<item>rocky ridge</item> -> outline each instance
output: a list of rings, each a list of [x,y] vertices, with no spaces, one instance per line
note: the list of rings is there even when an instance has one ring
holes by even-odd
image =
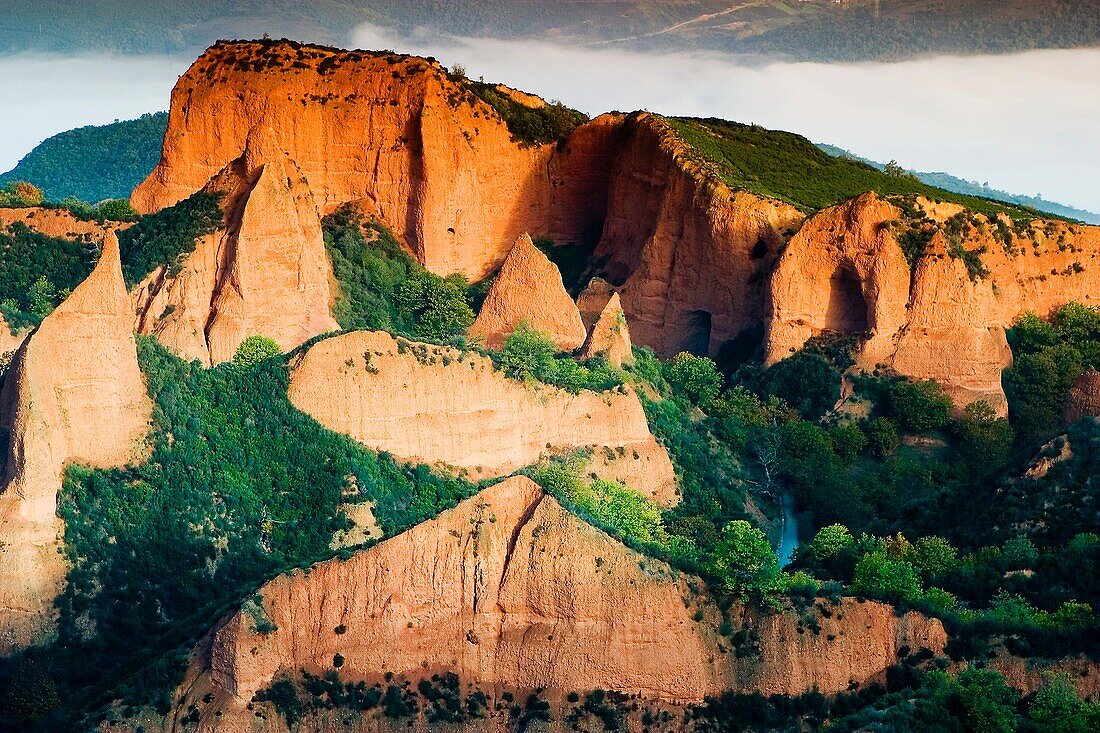
[[[17,351],[0,395],[0,427],[9,435],[3,489],[0,493],[0,538],[4,538],[0,562],[0,654],[48,635],[52,621],[52,603],[63,583],[67,566],[60,553],[61,522],[57,515],[57,498],[65,465],[73,461],[98,467],[120,466],[137,456],[152,413],[137,359],[129,300],[123,280],[117,238],[108,230],[96,269],[40,325]]]
[[[292,402],[327,428],[348,435],[372,449],[386,451],[408,462],[442,465],[476,479],[505,476],[551,453],[591,450],[590,470],[607,479],[621,481],[667,507],[677,501],[675,474],[667,453],[651,435],[639,398],[633,391],[571,394],[549,385],[529,385],[506,377],[489,358],[474,353],[398,339],[384,332],[355,332],[319,341],[294,362],[288,393]]]
[[[254,617],[241,611],[218,627],[201,664],[210,685],[190,684],[193,690],[213,690],[211,705],[199,704],[199,730],[223,730],[252,717],[248,701],[282,672],[327,670],[339,654],[342,679],[378,681],[385,671],[414,679],[449,670],[473,685],[544,691],[557,698],[572,690],[609,689],[672,702],[693,702],[728,689],[797,694],[815,689],[827,694],[879,680],[904,648],[941,653],[947,638],[940,623],[910,612],[899,619],[887,605],[846,600],[836,612],[821,617],[821,633],[799,633],[797,614],[746,612],[733,620],[759,634],[759,655],[742,659],[725,650],[716,629],[722,616],[709,597],[691,591],[692,579],[633,551],[568,513],[529,479],[516,477],[495,485],[432,520],[343,561],[336,560],[278,578],[260,589],[267,634],[257,631]],[[178,705],[181,710],[195,701],[185,695]]]

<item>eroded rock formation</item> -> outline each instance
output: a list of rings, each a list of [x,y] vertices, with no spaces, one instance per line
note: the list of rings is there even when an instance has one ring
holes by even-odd
[[[805,217],[792,206],[741,191],[731,191],[676,134],[667,121],[649,113],[629,118],[620,134],[624,138],[613,166],[605,228],[595,257],[604,259],[608,276],[619,288],[632,337],[667,358],[681,351],[717,355],[728,342],[762,330],[766,311],[766,279],[787,231],[796,230]]]
[[[295,163],[279,147],[272,129],[260,125],[250,133],[244,154],[228,165],[205,186],[206,191],[225,193],[226,227],[201,239],[176,275],[161,266],[136,288],[134,298],[138,332],[156,334],[159,340],[180,355],[213,365],[231,359],[242,341],[253,334],[273,338],[285,352],[318,334],[339,328],[330,313],[332,275],[322,235],[318,211],[308,183]]]
[[[448,348],[399,340],[383,332],[356,332],[324,340],[311,347],[293,367],[289,391],[291,402],[326,427],[347,434],[371,448],[387,451],[406,461],[439,464],[468,472],[474,478],[503,476],[538,461],[543,454],[593,448],[594,471],[611,480],[638,479],[628,484],[666,506],[677,501],[672,462],[650,433],[640,401],[633,392],[598,394],[586,391],[576,395],[545,385],[533,386],[508,378],[485,357]],[[603,459],[603,449],[611,450],[614,456]]]
[[[1071,424],[1087,417],[1100,417],[1100,372],[1090,366],[1081,376],[1070,391],[1063,413],[1063,419],[1066,424]]]
[[[506,258],[498,276],[494,281],[470,331],[471,337],[480,338],[489,348],[498,349],[522,322],[548,335],[555,346],[564,351],[572,351],[582,346],[585,341],[586,333],[578,308],[565,289],[561,275],[557,268],[533,243],[528,234],[523,234],[516,242]]]
[[[584,201],[584,192],[600,189],[602,176],[578,178],[575,191],[569,162],[551,163],[556,145],[518,145],[496,112],[472,93],[464,81],[450,77],[436,61],[390,54],[337,50],[286,42],[221,42],[204,53],[181,78],[174,89],[161,163],[133,194],[134,205],[143,212],[163,209],[202,188],[212,176],[241,155],[249,132],[259,124],[271,127],[278,147],[300,165],[324,214],[344,203],[365,199],[372,201],[379,214],[430,270],[446,274],[457,271],[478,279],[499,265],[517,236],[526,231],[550,233],[561,239],[578,238],[602,207],[601,201],[574,209],[555,205],[555,200]],[[577,145],[582,161],[597,156],[604,130],[594,129],[590,142]]]
[[[20,223],[48,237],[59,238],[93,240],[100,241],[109,229],[120,229],[128,227],[129,223],[87,221],[78,219],[67,210],[36,207],[24,208],[0,208],[0,231],[15,223]]]
[[[847,600],[821,620],[821,632],[799,631],[798,614],[745,612],[736,620],[759,635],[759,656],[742,658],[720,650],[719,612],[707,595],[690,592],[692,579],[633,551],[568,513],[529,479],[517,476],[487,489],[437,518],[344,561],[333,561],[280,577],[260,589],[265,617],[276,629],[269,634],[256,633],[254,619],[241,611],[217,629],[205,664],[221,703],[201,713],[205,721],[248,715],[243,706],[281,671],[323,671],[340,654],[343,679],[379,680],[386,671],[416,679],[451,670],[468,682],[490,688],[498,684],[520,690],[547,689],[551,695],[575,690],[610,689],[668,701],[693,702],[728,689],[797,694],[815,689],[830,694],[881,679],[903,648],[941,653],[947,638],[940,623],[910,612],[899,619],[887,605]]]
[[[810,337],[829,331],[863,334],[867,337],[856,358],[865,369],[885,365],[908,377],[940,381],[959,407],[978,400],[986,401],[1003,415],[1008,407],[1000,383],[1001,371],[1012,361],[1004,330],[1028,309],[1044,316],[1071,300],[1093,305],[1100,297],[1100,228],[1049,222],[1034,222],[1022,232],[979,215],[955,222],[953,234],[944,225],[962,209],[920,201],[927,217],[941,224],[911,271],[894,234],[903,212],[871,192],[821,212],[805,223],[778,260],[770,289],[771,311],[766,341],[766,360],[772,364],[801,348]]]
[[[73,461],[103,468],[122,465],[139,454],[152,410],[137,361],[129,299],[123,281],[117,239],[108,231],[99,262],[89,277],[43,321],[16,353],[0,397],[0,426],[9,436],[3,489],[0,493],[0,654],[41,638],[51,628],[51,603],[63,584],[67,565],[59,553],[60,520],[55,513],[64,465]]]
[[[612,365],[619,368],[633,361],[631,340],[627,322],[618,293],[613,293],[592,327],[581,353],[581,357],[586,359],[600,355],[605,356]]]

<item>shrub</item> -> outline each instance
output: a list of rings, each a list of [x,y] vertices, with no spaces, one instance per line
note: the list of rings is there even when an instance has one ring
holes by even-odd
[[[502,347],[499,365],[508,377],[522,381],[533,381],[551,374],[556,368],[554,357],[556,350],[548,335],[534,329],[525,322],[521,322],[514,331],[505,341]]]
[[[879,417],[868,421],[865,429],[865,433],[868,439],[868,444],[873,454],[880,459],[884,460],[893,454],[900,445],[900,438],[893,422],[887,418]]]
[[[245,339],[239,346],[232,361],[235,366],[246,369],[267,360],[272,359],[280,355],[282,351],[278,344],[271,338],[259,335],[253,335]]]
[[[817,561],[822,562],[829,560],[854,546],[855,541],[848,529],[844,525],[835,524],[824,527],[817,532],[810,544],[811,551]]]
[[[902,427],[915,432],[921,432],[941,428],[947,424],[951,407],[951,400],[942,390],[936,382],[929,380],[914,382],[898,380],[891,385],[887,393],[890,417]]]
[[[841,375],[826,359],[822,354],[809,350],[803,350],[771,366],[764,374],[764,385],[767,391],[783,399],[808,420],[816,420],[832,409],[840,397]]]
[[[920,575],[916,568],[907,561],[891,557],[885,552],[873,552],[862,557],[856,565],[852,583],[852,590],[857,593],[894,602],[912,602],[921,598],[921,582]]]
[[[715,363],[709,358],[696,356],[686,352],[681,352],[665,365],[663,372],[674,393],[684,396],[693,403],[705,407],[709,405],[717,396],[723,382],[723,378]]]

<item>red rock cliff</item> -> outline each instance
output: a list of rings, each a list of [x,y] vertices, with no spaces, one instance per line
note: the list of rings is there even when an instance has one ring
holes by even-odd
[[[607,185],[600,174],[573,174],[601,156],[608,125],[601,124],[577,138],[578,163],[554,159],[556,146],[519,146],[494,110],[471,93],[462,81],[451,80],[436,61],[388,54],[329,49],[286,42],[222,42],[206,51],[179,81],[173,91],[168,128],[160,164],[132,195],[136,208],[150,212],[175,203],[203,187],[219,171],[242,154],[249,132],[258,125],[270,126],[277,144],[303,171],[323,212],[365,198],[429,269],[445,274],[457,271],[478,279],[499,264],[516,238],[526,230],[570,240],[600,217],[602,204],[585,195]],[[577,204],[560,207],[552,217],[558,199]]]
[[[434,519],[345,561],[332,561],[278,578],[260,589],[264,615],[277,628],[269,634],[257,634],[253,618],[243,611],[232,616],[215,632],[205,667],[219,701],[201,713],[211,729],[253,716],[244,705],[281,671],[328,669],[337,653],[344,658],[341,674],[345,679],[377,680],[387,671],[417,679],[448,669],[472,684],[564,693],[572,690],[611,689],[669,701],[693,702],[728,689],[797,694],[815,689],[827,694],[881,679],[903,646],[942,653],[946,638],[941,625],[912,612],[899,619],[887,605],[846,601],[820,621],[820,634],[801,629],[796,613],[763,614],[746,612],[734,619],[759,635],[759,656],[740,658],[721,647],[720,616],[708,596],[690,591],[702,583],[634,552],[568,513],[528,478],[515,477],[490,488]]]
[[[41,323],[16,353],[0,397],[0,426],[10,434],[0,509],[0,654],[40,639],[51,628],[51,606],[64,581],[66,566],[58,552],[61,523],[55,512],[63,467],[71,461],[105,468],[122,465],[138,454],[152,412],[137,361],[129,301],[123,281],[117,239],[108,231],[99,262],[89,277]]]
[[[857,359],[867,369],[882,364],[910,377],[939,381],[959,406],[985,399],[1003,415],[1008,407],[1000,384],[1001,372],[1012,361],[1004,330],[1028,309],[1044,316],[1072,299],[1090,305],[1100,301],[1100,228],[1054,222],[1034,222],[1028,227],[994,235],[995,222],[976,214],[951,243],[941,225],[911,272],[893,231],[902,216],[898,208],[871,192],[823,211],[807,221],[780,257],[770,283],[770,316],[766,341],[766,359],[771,364],[791,354],[813,336],[828,330],[868,335]],[[962,208],[919,200],[928,217],[942,224]],[[987,273],[972,272],[958,255],[958,247],[976,254]]]
[[[201,239],[175,275],[160,267],[134,290],[138,332],[156,334],[159,340],[180,355],[213,365],[231,359],[242,341],[253,334],[271,337],[286,351],[323,332],[339,329],[330,313],[332,273],[323,240],[317,207],[307,180],[292,159],[279,149],[273,130],[261,125],[251,131],[243,155],[229,164],[204,187],[208,191],[225,193],[226,227]]]
[[[373,449],[384,450],[408,461],[443,465],[468,472],[474,478],[503,476],[538,461],[543,454],[593,447],[593,471],[608,479],[621,480],[662,504],[671,505],[677,500],[674,471],[667,453],[651,436],[640,401],[634,392],[598,394],[586,391],[576,395],[545,385],[529,385],[505,377],[486,356],[396,339],[384,332],[356,332],[324,340],[310,348],[293,367],[289,391],[291,402],[326,427],[347,434]],[[605,457],[607,448],[615,455]]]

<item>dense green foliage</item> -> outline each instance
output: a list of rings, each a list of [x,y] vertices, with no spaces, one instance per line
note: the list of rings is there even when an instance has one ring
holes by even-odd
[[[200,191],[175,205],[144,217],[135,225],[118,233],[124,278],[128,286],[132,287],[160,265],[167,265],[171,274],[175,274],[184,257],[194,251],[198,238],[212,233],[222,226],[224,215],[221,205],[223,194]]]
[[[542,144],[562,142],[579,126],[589,120],[587,116],[558,102],[553,102],[540,107],[531,107],[517,101],[499,89],[496,85],[466,80],[467,87],[478,97],[489,105],[506,123],[514,141],[527,144]]]
[[[403,466],[321,426],[292,406],[286,395],[288,376],[284,360],[275,358],[205,369],[174,357],[150,339],[139,339],[139,357],[155,405],[151,455],[145,462],[115,471],[70,467],[58,510],[66,525],[65,548],[73,566],[58,604],[61,611],[59,639],[51,652],[57,683],[66,692],[61,698],[75,709],[90,702],[75,692],[109,688],[125,701],[144,702],[171,689],[181,672],[187,648],[223,613],[264,581],[284,570],[331,556],[332,534],[349,526],[339,507],[350,502],[375,501],[375,517],[387,535],[400,532],[452,505],[475,490],[468,482],[437,477],[426,467]]]
[[[460,276],[442,278],[428,271],[402,248],[388,228],[377,222],[363,222],[353,213],[342,210],[326,218],[323,223],[325,242],[341,290],[332,312],[343,329],[385,330],[415,338],[434,340],[447,340],[463,335],[475,318],[468,300],[468,283]]]
[[[623,382],[621,374],[602,357],[596,357],[580,363],[567,354],[559,355],[548,335],[533,329],[522,321],[504,343],[499,354],[490,354],[504,373],[511,378],[521,381],[537,381],[553,385],[574,393],[586,390],[600,392],[619,387]]]
[[[1004,372],[1003,382],[1019,435],[1024,439],[1033,440],[1058,426],[1068,391],[1087,367],[1100,368],[1100,310],[1071,303],[1060,308],[1049,322],[1031,313],[1023,315],[1007,334],[1014,354],[1013,365]]]
[[[133,190],[153,169],[159,160],[161,145],[167,128],[168,114],[162,112],[143,115],[139,118],[100,126],[87,126],[61,133],[45,140],[24,157],[13,170],[0,175],[0,185],[17,180],[29,181],[42,189],[47,199],[56,201],[71,197],[81,201],[98,202],[107,199],[127,199]]]
[[[92,243],[69,239],[47,237],[17,222],[4,230],[0,230],[0,311],[12,330],[27,326],[36,325],[90,273],[98,257],[98,247]]]
[[[951,193],[905,177],[889,176],[867,164],[848,158],[839,158],[828,155],[808,140],[795,134],[714,119],[705,120],[683,118],[668,120],[678,135],[695,150],[701,159],[715,166],[716,171],[729,186],[788,202],[806,212],[822,209],[867,191],[874,191],[884,195],[923,195],[935,200],[952,201],[984,214],[1006,213],[1013,219],[1035,218],[1039,214],[1033,210],[1005,203]]]

